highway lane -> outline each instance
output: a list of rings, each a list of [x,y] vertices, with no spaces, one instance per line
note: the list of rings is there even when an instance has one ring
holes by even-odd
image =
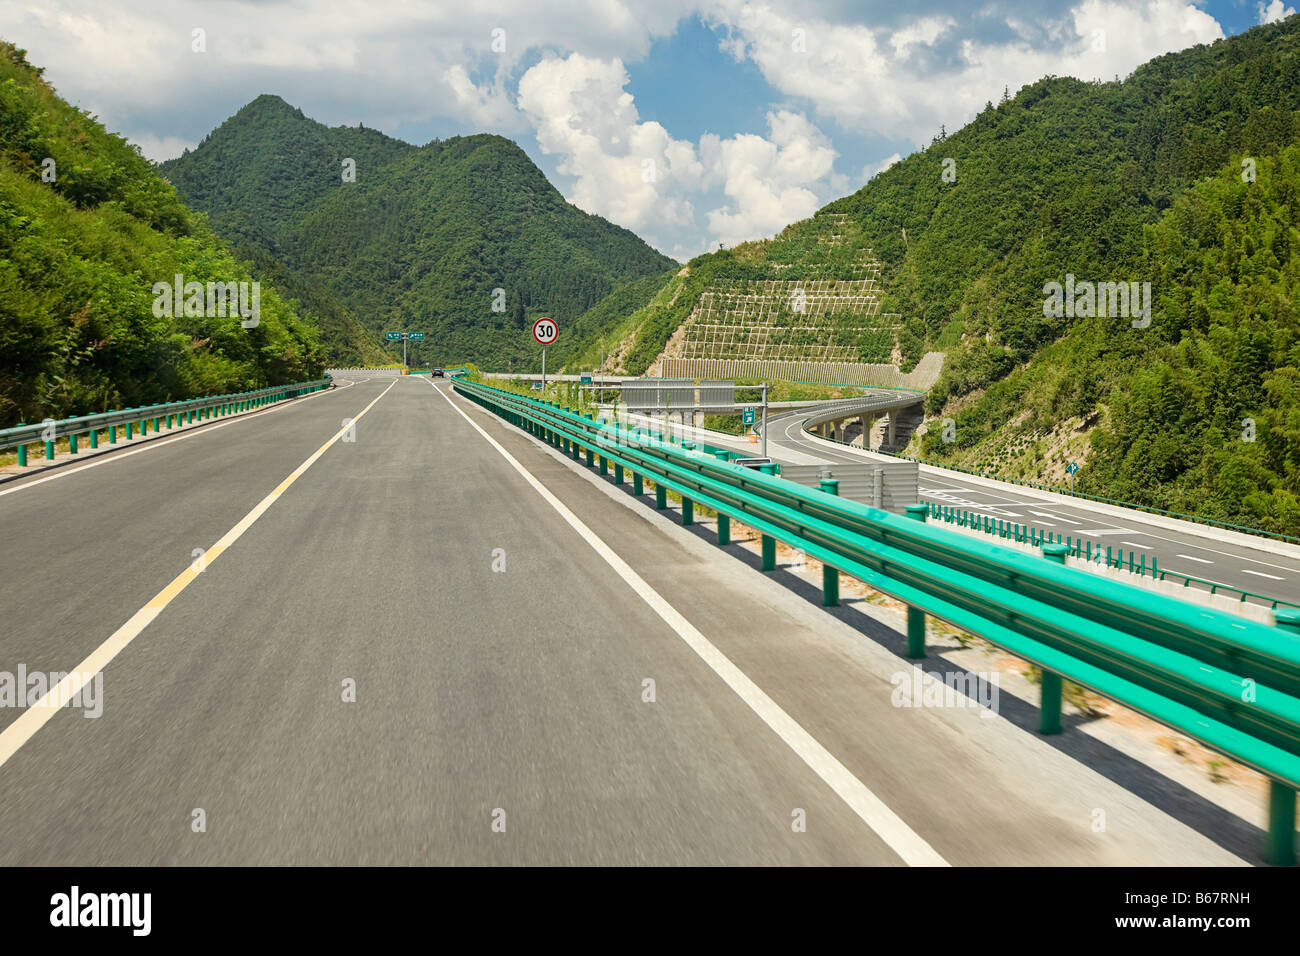
[[[1085,498],[1066,504],[1023,487],[1002,483],[996,489],[942,469],[921,465],[919,487],[923,500],[983,514],[1066,536],[1093,541],[1094,548],[1112,548],[1156,558],[1161,569],[1181,573],[1300,604],[1300,555],[1281,554],[1207,538],[1195,523],[1183,522],[1178,530],[1152,524],[1141,512],[1131,511],[1122,518],[1091,510]],[[769,453],[778,458],[784,451],[821,458],[826,461],[862,462],[863,453],[808,436],[802,425],[806,414],[797,412],[770,419]]]
[[[950,863],[1234,862],[1232,852],[1007,720],[986,720],[967,708],[919,710],[892,706],[890,675],[911,668],[796,594],[603,482],[428,379],[361,383],[260,419],[0,498],[6,631],[0,646],[0,670],[71,668],[174,578],[192,556],[239,525],[243,532],[106,666],[102,718],[61,710],[0,765],[0,864],[98,863],[901,863],[919,839]],[[530,482],[529,476],[582,519],[656,593],[903,822],[904,835],[871,826],[829,783],[835,772],[801,753],[681,635]],[[369,406],[352,442],[331,441],[342,421]],[[282,494],[251,522],[240,521],[277,487]],[[1111,815],[1107,833],[1088,827],[1099,804]],[[475,422],[521,464],[517,471],[470,422]]]

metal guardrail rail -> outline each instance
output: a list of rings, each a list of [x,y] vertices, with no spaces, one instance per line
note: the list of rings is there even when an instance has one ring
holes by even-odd
[[[1039,531],[1026,524],[1013,523],[1000,518],[930,502],[928,515],[941,521],[1019,543],[1037,545],[1064,542],[1071,556],[1144,576],[1149,573],[1154,580],[1178,579],[1188,588],[1193,583],[1205,586],[1211,596],[1223,592],[1234,592],[1243,603],[1249,598],[1274,610],[1280,606],[1300,608],[1298,604],[1222,583],[1172,570],[1160,569],[1154,554],[1148,566],[1146,556],[1129,551],[1126,563],[1124,550],[1110,546],[1094,548],[1091,540],[1082,537]]]
[[[647,478],[656,485],[656,507],[665,508],[667,489],[682,495],[682,523],[691,524],[696,503],[717,511],[719,544],[729,544],[732,517],[761,533],[762,569],[774,570],[778,538],[825,563],[824,604],[838,604],[839,574],[846,574],[907,604],[907,654],[914,659],[924,658],[926,613],[983,638],[1042,669],[1039,731],[1061,733],[1062,680],[1069,680],[1125,705],[1259,771],[1271,780],[1266,859],[1279,864],[1294,865],[1296,788],[1300,786],[1300,610],[1276,609],[1274,627],[1198,606],[1065,566],[1065,544],[1045,544],[1042,556],[999,546],[928,523],[925,504],[910,505],[906,518],[838,497],[833,481],[812,489],[685,447],[554,405],[458,377],[452,379],[456,391],[577,459],[585,452],[587,466],[613,467],[616,483],[628,472],[639,496]]]
[[[60,420],[50,419],[38,424],[17,426],[0,431],[0,450],[18,448],[19,465],[27,465],[27,446],[43,443],[47,460],[54,458],[54,443],[61,438],[68,438],[70,452],[76,453],[78,436],[85,434],[90,436],[90,448],[97,448],[99,431],[107,431],[109,443],[117,443],[117,428],[125,427],[125,438],[132,438],[138,423],[141,435],[147,434],[150,423],[156,432],[164,420],[171,426],[172,421],[187,418],[192,422],[196,417],[213,417],[232,413],[317,391],[332,385],[332,380],[327,378],[239,393],[211,396],[177,402],[146,406]]]
[[[1026,487],[1079,499],[1153,514],[1293,544],[1300,544],[1300,537],[1249,526],[1245,526],[1206,517],[1165,510],[1157,507],[1098,496],[1029,480],[990,474],[952,464],[886,451],[876,453],[989,480]],[[838,439],[829,438],[832,442]]]

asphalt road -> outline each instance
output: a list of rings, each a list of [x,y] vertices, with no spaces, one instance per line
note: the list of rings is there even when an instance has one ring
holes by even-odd
[[[964,704],[927,708],[895,707],[894,683],[913,674],[894,631],[864,634],[853,613],[830,613],[737,547],[717,549],[708,530],[663,513],[451,393],[448,383],[416,378],[364,380],[133,455],[30,485],[11,482],[0,497],[0,672],[68,671],[102,664],[102,716],[87,720],[80,710],[0,707],[0,865],[377,863],[384,864],[1223,864],[1248,861],[1259,821],[1230,821],[1171,782],[1105,749],[1036,736],[1024,707],[1004,694],[1001,717]]]
[[[1110,548],[1157,559],[1160,569],[1207,580],[1294,603],[1300,603],[1300,558],[1207,538],[1202,527],[1184,521],[1178,530],[1152,524],[1142,512],[1133,510],[1122,518],[1093,510],[1085,498],[1066,504],[1016,485],[1002,483],[996,488],[964,479],[954,473],[922,465],[918,485],[923,500],[978,513],[1070,537],[1091,540],[1094,548]],[[808,435],[801,427],[806,414],[797,412],[770,419],[769,453],[780,460],[780,454],[816,457],[826,461],[862,462],[862,453],[833,447]]]

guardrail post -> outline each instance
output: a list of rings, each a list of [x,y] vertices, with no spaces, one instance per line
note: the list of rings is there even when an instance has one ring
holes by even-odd
[[[717,516],[717,524],[718,546],[725,546],[730,544],[730,519],[728,515],[719,512]]]
[[[1295,829],[1296,823],[1296,790],[1286,784],[1276,780],[1270,780],[1269,803],[1269,828],[1265,856],[1270,864],[1280,866],[1294,866],[1296,862]]]
[[[655,506],[657,510],[663,510],[667,508],[667,490],[665,486],[656,481],[656,504]]]
[[[684,526],[693,524],[694,517],[693,508],[693,500],[683,496],[682,503],[682,523]]]
[[[93,427],[89,433],[89,444],[91,449],[98,449],[98,432]]]
[[[622,465],[618,463],[615,463],[614,468],[614,483],[617,485],[622,485],[624,478],[624,470]]]
[[[594,467],[594,452],[592,448],[588,447],[586,450],[586,461],[585,463],[587,467]]]
[[[1265,850],[1266,861],[1271,864],[1281,866],[1295,866],[1297,861],[1295,837],[1296,821],[1296,790],[1288,785],[1276,780],[1270,780],[1269,807],[1269,828]],[[1300,608],[1274,608],[1273,614],[1276,625],[1288,634],[1300,636]]]
[[[776,570],[776,542],[773,537],[766,535],[761,535],[761,570],[766,571]],[[764,464],[759,466],[760,473],[776,476],[776,464]]]
[[[835,607],[839,605],[839,592],[840,576],[838,570],[823,561],[823,607]],[[820,479],[820,490],[832,496],[838,496],[838,480],[831,478]]]
[[[78,449],[77,436],[75,433],[68,436],[69,446],[69,453],[74,455],[77,454]]]
[[[599,473],[602,477],[608,474],[608,460],[603,454],[599,456]]]
[[[55,441],[47,441],[45,444],[45,456],[46,460],[53,460],[55,456]]]
[[[1063,682],[1061,676],[1044,668],[1041,672],[1040,733],[1047,735],[1062,733]],[[1048,560],[1064,566],[1069,547],[1060,542],[1043,545],[1043,554]]]
[[[27,445],[23,444],[20,444],[17,449],[18,459],[18,465],[21,467],[27,467]]]
[[[632,475],[633,491],[634,496],[641,496],[643,493],[643,476],[639,473],[634,472]]]
[[[908,605],[907,610],[907,655],[909,659],[924,659],[926,655],[926,615],[921,609]],[[906,515],[909,519],[925,522],[928,508],[923,504],[919,503],[906,506]]]
[[[126,432],[125,436],[127,440],[132,440],[134,433],[134,423],[128,421],[125,425]]]
[[[108,431],[108,439],[110,444],[116,444],[117,440],[117,435],[116,426],[109,426]]]

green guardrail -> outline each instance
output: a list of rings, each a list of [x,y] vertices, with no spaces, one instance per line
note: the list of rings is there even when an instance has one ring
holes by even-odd
[[[1065,565],[1066,543],[1043,542],[1041,555],[1007,548],[927,522],[928,506],[917,503],[903,517],[835,495],[832,481],[815,490],[777,477],[773,465],[754,470],[660,438],[641,428],[594,420],[592,416],[455,376],[455,391],[563,452],[622,483],[631,474],[634,494],[642,494],[647,480],[655,485],[655,508],[667,508],[667,490],[682,496],[682,523],[692,524],[696,503],[717,511],[719,543],[729,543],[731,519],[739,520],[761,534],[761,568],[774,571],[777,539],[799,548],[827,566],[824,604],[836,603],[840,573],[907,604],[907,656],[925,658],[925,614],[933,616],[992,643],[1042,669],[1039,731],[1048,735],[1062,732],[1062,682],[1066,679],[1125,705],[1257,770],[1271,780],[1266,860],[1279,864],[1295,864],[1295,802],[1300,780],[1300,609],[1277,608],[1274,626],[1198,606]]]
[[[1184,588],[1202,584],[1212,596],[1224,591],[1237,594],[1241,602],[1252,600],[1273,609],[1280,607],[1300,608],[1298,604],[1185,573],[1159,568],[1157,558],[1153,554],[1148,565],[1145,555],[1129,551],[1126,559],[1124,550],[1107,545],[1103,551],[1099,543],[1095,548],[1091,539],[1040,531],[1026,524],[1013,523],[990,515],[929,503],[929,517],[1007,540],[1034,545],[1065,543],[1069,555],[1101,565],[1161,580],[1182,580]]]
[[[1172,518],[1290,543],[1300,544],[1300,537],[1253,527],[1239,525],[1206,517],[1175,512],[1151,506],[1098,496],[1033,481],[990,474],[950,464],[876,449],[873,453],[886,455],[930,466],[999,482],[1018,485],[1034,489]],[[841,444],[849,444],[833,437],[828,439]]]
[[[37,424],[17,426],[0,431],[0,450],[16,447],[19,466],[27,467],[29,445],[43,445],[45,460],[54,460],[56,440],[67,437],[70,454],[77,454],[79,449],[78,437],[88,435],[90,449],[98,449],[101,431],[110,444],[117,444],[119,428],[127,439],[147,435],[151,427],[156,432],[200,420],[235,414],[331,387],[333,381],[328,378],[232,394],[212,396],[57,420],[49,419]]]

